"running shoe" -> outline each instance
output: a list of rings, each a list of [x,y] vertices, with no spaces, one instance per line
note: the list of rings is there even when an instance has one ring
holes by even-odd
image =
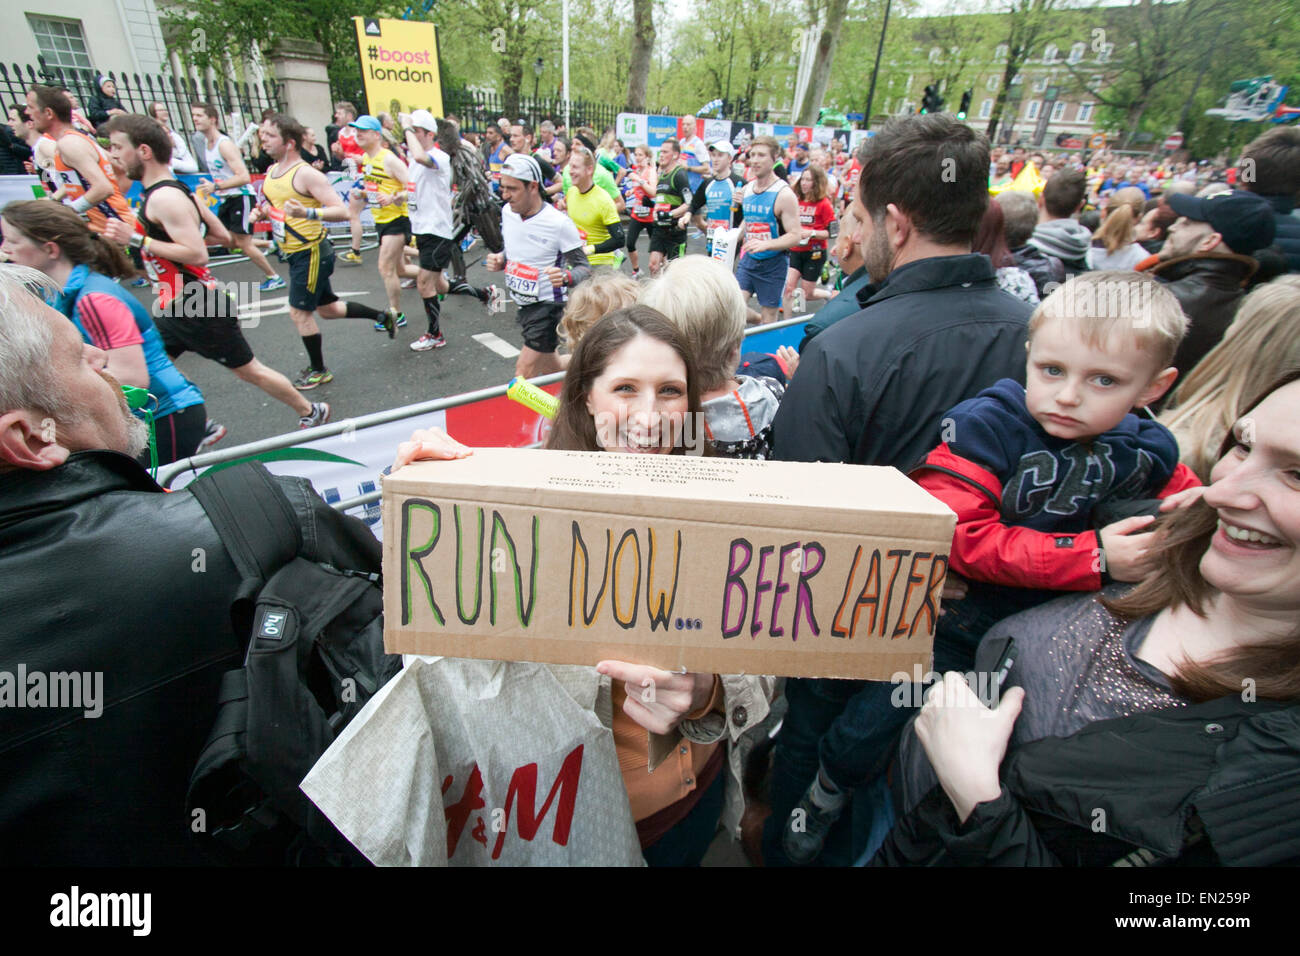
[[[841,815],[843,804],[831,809],[821,807],[812,799],[811,786],[801,798],[783,827],[782,836],[782,848],[791,862],[801,866],[809,865],[820,855],[830,830]]]
[[[421,352],[444,347],[447,343],[445,339],[441,334],[434,336],[426,333],[409,345],[409,348],[414,351]]]
[[[396,329],[407,326],[407,319],[403,313],[389,308],[382,315],[381,319],[373,324],[374,331],[386,331],[390,339],[394,338]]]
[[[205,425],[205,434],[202,440],[197,444],[196,453],[200,453],[218,442],[227,435],[227,431],[226,427],[208,418]]]
[[[471,232],[461,241],[460,246],[462,253],[467,252],[477,243],[477,236]]]
[[[318,370],[308,367],[300,372],[297,378],[293,383],[294,387],[299,390],[309,390],[333,380],[332,374],[327,370]]]
[[[300,417],[299,422],[299,429],[304,429],[316,427],[324,424],[329,421],[330,415],[330,404],[322,402],[320,403],[312,403],[310,413],[306,416]]]
[[[267,292],[285,288],[287,284],[283,278],[277,275],[267,278],[260,283],[259,288],[260,292]]]
[[[149,279],[143,276],[139,276],[130,282],[131,287],[140,288],[150,285]]]
[[[354,250],[350,250],[339,255],[338,259],[345,264],[350,265],[361,265],[363,260],[359,252]]]
[[[400,281],[400,289],[413,289],[416,285],[416,280],[412,278],[405,278]]]
[[[504,291],[501,287],[494,285],[489,285],[486,289],[488,296],[486,304],[490,313],[506,312]]]

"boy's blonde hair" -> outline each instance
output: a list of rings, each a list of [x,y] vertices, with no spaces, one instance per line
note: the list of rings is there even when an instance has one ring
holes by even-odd
[[[568,351],[572,352],[586,331],[597,321],[608,313],[636,303],[640,287],[636,281],[621,273],[608,268],[601,268],[594,271],[592,276],[572,289],[561,320],[559,333]]]
[[[739,347],[744,335],[747,312],[744,298],[732,273],[719,262],[702,255],[688,255],[670,262],[658,277],[645,286],[639,301],[659,311],[684,333],[697,363],[702,393],[722,387],[735,376]]]
[[[1188,321],[1176,297],[1149,275],[1128,270],[1105,270],[1083,273],[1068,280],[1040,303],[1028,321],[1028,338],[1031,343],[1036,331],[1048,320],[1069,320],[1091,347],[1106,348],[1116,334],[1129,336],[1140,348],[1156,357],[1156,373],[1168,367],[1187,331]]]

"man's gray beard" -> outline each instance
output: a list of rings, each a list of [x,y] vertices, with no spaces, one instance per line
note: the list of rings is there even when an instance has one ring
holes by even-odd
[[[127,448],[125,452],[129,457],[136,458],[147,448],[149,443],[150,427],[146,422],[128,413],[129,422],[127,426]]]

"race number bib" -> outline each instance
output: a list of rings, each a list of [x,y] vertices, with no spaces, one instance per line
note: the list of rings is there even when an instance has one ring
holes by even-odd
[[[506,284],[508,289],[517,296],[523,298],[538,299],[540,270],[523,263],[511,261],[506,264]]]
[[[771,224],[763,222],[756,222],[748,224],[746,236],[746,240],[765,241],[770,240],[772,236]]]
[[[407,205],[409,213],[417,211],[416,190],[416,186],[415,182],[411,181],[406,186],[409,196]]]
[[[726,219],[711,219],[707,221],[708,231],[710,234],[718,230],[728,230],[730,227],[730,221]]]
[[[269,207],[268,214],[270,221],[272,236],[277,243],[283,243],[285,238],[285,214],[281,209],[273,207]]]
[[[378,183],[367,181],[364,185],[366,200],[367,205],[371,207],[379,207],[381,194]]]

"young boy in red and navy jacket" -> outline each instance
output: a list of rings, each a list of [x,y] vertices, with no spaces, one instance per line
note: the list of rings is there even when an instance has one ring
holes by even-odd
[[[1026,387],[1006,379],[953,408],[942,421],[944,443],[929,453],[912,477],[957,513],[950,570],[972,582],[967,598],[947,605],[941,627],[962,626],[976,643],[987,625],[1063,591],[1098,590],[1106,581],[1139,581],[1149,569],[1147,526],[1154,520],[1154,502],[1143,509],[1137,502],[1164,498],[1200,484],[1190,469],[1180,463],[1177,442],[1166,427],[1131,412],[1161,398],[1178,374],[1170,363],[1188,325],[1176,299],[1150,277],[1131,271],[1088,272],[1070,280],[1044,301],[1030,318]],[[1098,515],[1126,511],[1147,511],[1096,528]]]

